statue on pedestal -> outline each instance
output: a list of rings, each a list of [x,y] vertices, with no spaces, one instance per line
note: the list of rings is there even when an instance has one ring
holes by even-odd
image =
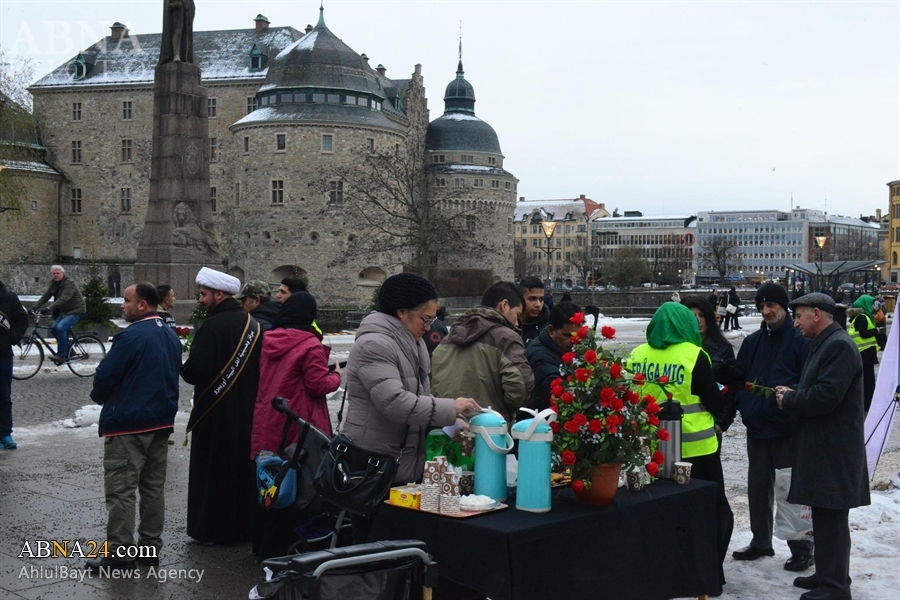
[[[193,34],[192,28],[195,11],[195,5],[194,0],[164,0],[164,22],[161,43],[159,64],[164,64],[172,62],[178,62],[193,63],[193,50],[192,46]]]

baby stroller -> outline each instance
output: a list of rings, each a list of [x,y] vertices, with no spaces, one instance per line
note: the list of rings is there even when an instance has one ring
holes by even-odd
[[[327,452],[330,439],[327,435],[291,411],[285,398],[277,397],[272,400],[272,407],[286,417],[278,455],[257,460],[257,481],[261,504],[266,508],[254,536],[254,553],[263,558],[336,546],[341,533],[348,537],[349,521],[344,512],[332,506],[317,493],[312,484],[312,480],[323,456]],[[285,447],[291,423],[298,423],[299,433],[297,442]]]
[[[274,574],[267,581],[254,587],[249,594],[250,600],[414,600],[420,598],[431,600],[431,590],[437,582],[438,572],[437,565],[426,552],[426,543],[416,540],[401,540],[370,543],[309,553],[269,559],[262,564]]]

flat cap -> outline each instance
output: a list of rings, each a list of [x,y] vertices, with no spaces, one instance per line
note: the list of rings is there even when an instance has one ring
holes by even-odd
[[[790,302],[790,308],[795,308],[801,306],[816,308],[830,314],[834,314],[836,305],[834,299],[826,294],[818,292],[813,292],[800,297]]]

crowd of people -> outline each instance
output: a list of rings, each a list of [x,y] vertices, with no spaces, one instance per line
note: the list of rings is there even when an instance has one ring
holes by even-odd
[[[170,311],[176,299],[171,287],[140,282],[125,289],[122,311],[130,326],[115,336],[108,354],[97,369],[91,398],[102,406],[98,434],[104,438],[104,469],[111,557],[88,561],[89,568],[133,569],[136,561],[116,556],[116,548],[134,545],[136,491],[141,495],[137,544],[162,549],[166,452],[178,407],[178,377],[195,387],[187,432],[191,444],[187,515],[187,535],[204,544],[225,544],[251,540],[259,558],[284,553],[289,522],[259,508],[253,459],[261,452],[282,453],[284,441],[297,438],[296,424],[283,436],[284,417],[269,404],[274,396],[285,396],[292,411],[330,437],[334,432],[325,397],[344,385],[348,409],[339,431],[365,450],[400,457],[395,484],[420,480],[425,458],[425,437],[431,429],[463,423],[465,416],[490,407],[512,423],[521,407],[545,409],[575,328],[570,318],[581,309],[568,298],[549,306],[552,297],[538,277],[494,284],[448,328],[440,321],[439,292],[428,279],[409,272],[387,277],[377,294],[377,308],[361,321],[345,371],[329,362],[330,347],[323,344],[316,301],[301,278],[284,278],[273,298],[266,282],[246,281],[203,267],[195,278],[207,319],[197,330],[185,362]],[[681,456],[693,463],[692,477],[717,483],[717,555],[721,586],[726,584],[724,565],[735,519],[726,497],[720,456],[722,437],[740,412],[747,434],[749,517],[753,536],[748,546],[732,552],[734,560],[748,561],[774,555],[773,530],[781,516],[812,506],[812,524],[786,537],[792,555],[783,568],[801,573],[816,565],[816,574],[795,579],[804,600],[850,599],[848,509],[869,503],[862,425],[872,397],[879,332],[875,299],[863,294],[847,311],[847,332],[834,320],[838,307],[830,296],[813,292],[790,301],[784,287],[769,283],[758,288],[754,302],[762,317],[760,328],[745,338],[737,355],[721,330],[738,329],[740,299],[734,289],[709,299],[696,295],[674,297],[658,309],[647,327],[646,343],[635,348],[628,361],[680,365],[689,375],[666,390],[683,408]],[[0,445],[12,449],[9,388],[12,360],[7,350],[23,336],[28,319],[16,296],[0,285]],[[83,316],[83,300],[60,266],[52,269],[53,282],[39,305],[53,297],[57,334]],[[372,522],[353,516],[353,541],[365,541]]]

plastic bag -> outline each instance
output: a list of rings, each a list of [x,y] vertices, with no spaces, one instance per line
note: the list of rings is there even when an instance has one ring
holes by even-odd
[[[810,506],[791,504],[787,502],[787,498],[791,481],[791,468],[784,469],[776,469],[775,484],[776,511],[775,515],[774,532],[775,537],[787,541],[801,540],[811,538],[813,534],[813,526]]]
[[[473,470],[474,464],[474,457],[471,452],[465,452],[463,447],[456,439],[449,436],[442,430],[437,429],[429,432],[426,438],[426,460],[432,460],[436,456],[445,456],[450,464],[456,467],[460,467],[464,470]]]

